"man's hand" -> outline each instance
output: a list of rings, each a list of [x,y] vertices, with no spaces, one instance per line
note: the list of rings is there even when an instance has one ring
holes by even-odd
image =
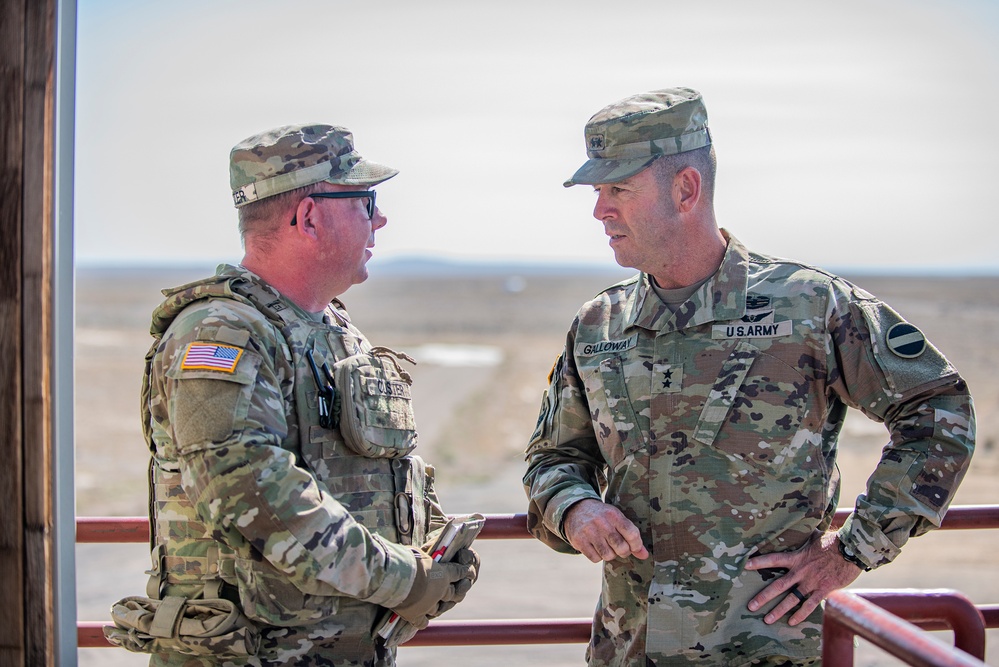
[[[572,546],[594,563],[632,556],[642,559],[648,558],[649,554],[642,542],[640,531],[618,508],[594,499],[585,499],[570,507],[563,521],[564,534]]]
[[[836,590],[847,586],[860,576],[862,569],[844,559],[840,553],[838,534],[834,531],[815,535],[806,545],[796,551],[762,555],[747,560],[746,570],[758,570],[772,568],[787,568],[787,572],[766,587],[748,603],[748,608],[754,612],[778,597],[785,596],[764,618],[766,624],[773,624],[798,607],[788,621],[792,627],[805,620],[829,594]],[[801,601],[791,590],[795,590],[805,598]]]
[[[413,549],[417,559],[416,576],[412,587],[406,599],[393,609],[398,615],[419,629],[425,628],[429,624],[429,619],[435,617],[464,598],[478,574],[479,559],[472,549],[461,549],[454,561],[445,563],[434,561],[425,551]]]
[[[453,587],[453,594],[439,604],[436,613],[430,614],[429,618],[435,618],[449,610],[462,601],[477,579],[480,563],[479,555],[469,546],[456,552],[451,562],[468,568],[469,575],[459,580]]]

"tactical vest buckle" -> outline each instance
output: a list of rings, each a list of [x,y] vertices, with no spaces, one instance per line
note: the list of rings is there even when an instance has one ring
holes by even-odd
[[[394,503],[396,512],[396,523],[400,536],[411,539],[413,530],[412,511],[412,506],[413,502],[410,494],[404,492],[400,492],[395,495]]]

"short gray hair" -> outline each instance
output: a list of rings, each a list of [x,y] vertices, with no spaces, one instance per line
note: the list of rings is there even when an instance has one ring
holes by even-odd
[[[661,188],[665,188],[670,186],[675,175],[685,168],[690,167],[695,169],[701,174],[703,195],[709,204],[713,204],[717,164],[716,155],[713,144],[701,148],[672,155],[665,155],[656,159],[650,166]]]
[[[290,224],[295,209],[300,201],[307,196],[322,189],[322,182],[320,182],[268,197],[245,205],[237,209],[240,235],[244,245],[248,236],[252,236],[255,240],[266,244],[271,242],[275,233],[283,226]]]

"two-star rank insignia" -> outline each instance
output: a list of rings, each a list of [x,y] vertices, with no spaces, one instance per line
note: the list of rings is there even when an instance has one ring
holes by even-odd
[[[682,390],[683,374],[683,368],[682,364],[654,364],[653,369],[653,394],[678,393]]]

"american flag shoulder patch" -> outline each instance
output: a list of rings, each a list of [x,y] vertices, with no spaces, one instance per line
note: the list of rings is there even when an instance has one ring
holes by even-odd
[[[205,369],[233,373],[243,352],[241,348],[228,345],[210,343],[192,342],[185,353],[181,366],[181,370]]]

